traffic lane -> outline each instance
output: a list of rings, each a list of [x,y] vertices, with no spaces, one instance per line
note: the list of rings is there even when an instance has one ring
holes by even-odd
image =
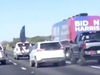
[[[33,74],[29,71],[25,71],[24,69],[19,67],[20,66],[16,66],[11,62],[7,61],[7,64],[5,65],[0,64],[0,75],[35,75]]]
[[[7,54],[12,55],[13,53],[14,52],[10,50],[6,50]]]
[[[58,75],[63,75],[61,74],[63,73],[57,72],[52,72],[54,71],[50,72],[48,71],[50,70],[45,70],[44,72],[44,69],[40,70],[29,66],[29,62],[27,60],[27,64],[25,60],[14,60],[12,56],[9,56],[9,59],[12,59],[8,61],[10,61],[16,63],[16,65],[18,65],[22,66],[28,70],[32,71],[31,72],[32,74],[32,72],[36,75],[53,75],[57,74]],[[64,75],[66,75],[66,74],[62,74]],[[67,74],[67,75],[68,75],[69,74]]]
[[[67,75],[100,75],[100,69],[97,69],[97,68],[93,68],[94,67],[88,66],[88,64],[85,66],[82,67],[77,65],[70,65],[70,64],[68,64],[66,66],[58,66],[58,67],[55,67],[51,65],[51,66],[48,65],[48,66],[45,66],[43,65],[43,67],[39,68],[38,69],[34,68],[35,70],[41,71],[41,72],[45,72],[46,74],[48,74],[48,75],[51,73],[52,73],[52,75],[58,74],[58,75],[66,75],[67,74]],[[28,61],[26,61],[27,64],[24,64],[26,65],[30,63]],[[95,67],[95,63],[91,63],[94,64]],[[23,61],[20,61],[23,62]],[[49,71],[49,72],[48,72]],[[49,74],[48,74],[49,73]]]
[[[13,59],[12,55],[9,55],[10,58],[15,62],[20,64],[29,69],[30,68],[34,71],[36,75],[56,75],[54,74],[61,75],[85,75],[83,74],[88,75],[100,75],[100,73],[99,69],[93,68],[92,67],[87,65],[88,66],[83,66],[83,67],[76,65],[71,65],[67,64],[66,66],[62,66],[58,67],[48,66],[40,68],[37,69],[33,67],[32,69],[29,65],[29,64],[28,60],[13,60]]]

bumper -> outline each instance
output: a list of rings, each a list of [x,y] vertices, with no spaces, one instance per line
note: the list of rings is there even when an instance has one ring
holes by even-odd
[[[53,63],[65,61],[65,58],[47,58],[43,59],[37,62],[40,63]]]
[[[6,58],[0,58],[0,63],[2,61],[6,61]]]
[[[91,50],[93,51],[89,50],[90,51],[85,50],[82,52],[82,56],[83,55],[85,59],[90,60],[100,60],[100,53],[98,53],[98,50]]]
[[[18,57],[29,57],[29,54],[17,54]]]
[[[84,56],[86,60],[100,60],[100,56],[92,56],[86,55]]]
[[[18,55],[18,57],[29,57],[29,55]]]

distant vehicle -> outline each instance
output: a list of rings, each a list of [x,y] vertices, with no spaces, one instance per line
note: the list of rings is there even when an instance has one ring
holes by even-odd
[[[14,48],[14,46],[11,48],[15,49],[13,51],[14,59],[18,59],[17,60],[21,57],[28,57],[29,59],[29,47],[32,45],[28,42],[23,42],[25,43],[19,42],[17,43],[16,44]]]
[[[38,42],[34,45],[33,49],[29,55],[30,55],[30,60],[29,58],[30,64],[31,67],[35,66],[37,68],[41,66],[41,64],[50,63],[55,65],[59,65],[60,64],[65,65],[65,59],[63,50],[62,46],[59,42],[53,41],[46,41],[42,42]]]
[[[0,61],[2,65],[6,65],[6,64],[7,52],[6,54],[5,50],[1,44],[0,47]]]
[[[57,23],[53,25],[52,29],[52,33],[51,40],[53,41],[57,40],[58,41],[62,43],[60,44],[62,44],[64,48],[64,52],[66,57],[66,59],[70,60],[72,64],[75,63],[77,63],[78,61],[79,65],[84,65],[87,59],[88,60],[98,60],[98,63],[100,63],[100,16],[97,16],[89,15],[86,13],[82,13],[80,14],[79,14],[75,16],[71,17],[67,19]]]
[[[11,47],[13,48],[13,51],[14,59],[18,60],[20,57],[28,57],[29,59],[30,48],[32,45],[32,44],[26,41],[25,29],[25,25],[23,26],[22,27],[20,31],[20,42],[16,43],[16,45]]]

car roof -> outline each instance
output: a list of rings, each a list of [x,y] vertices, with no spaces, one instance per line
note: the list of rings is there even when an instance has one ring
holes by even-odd
[[[22,44],[22,42],[18,42],[15,44]],[[30,43],[26,41],[25,43]]]
[[[44,43],[53,43],[58,42],[59,44],[59,41],[44,41],[40,42],[36,42],[39,44]]]

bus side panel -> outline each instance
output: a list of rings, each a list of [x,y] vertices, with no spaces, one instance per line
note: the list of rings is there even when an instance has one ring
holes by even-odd
[[[59,27],[60,29],[59,25],[56,25],[52,27],[52,35],[51,40],[54,41],[59,41],[60,36],[59,38],[60,35],[60,32]]]
[[[61,37],[60,40],[62,41],[71,39],[70,38],[70,34],[69,36],[70,31],[69,26],[69,22],[67,21],[66,20],[63,24],[62,26],[61,24],[60,31],[61,29],[60,33],[61,31],[60,35],[61,33]]]
[[[72,40],[74,42],[76,35],[74,22],[74,18],[73,17],[70,21],[70,40]]]
[[[53,41],[54,39],[53,29],[53,25],[52,28],[50,40]]]

